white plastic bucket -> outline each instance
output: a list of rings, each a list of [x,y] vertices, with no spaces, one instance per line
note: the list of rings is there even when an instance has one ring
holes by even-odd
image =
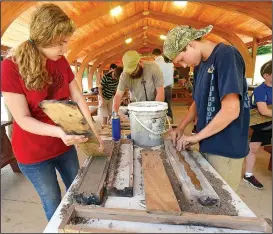
[[[144,101],[146,102],[141,102],[129,103],[128,107],[130,118],[131,138],[136,145],[144,147],[150,147],[157,146],[163,144],[163,134],[169,130],[165,130],[165,125],[168,121],[170,129],[170,123],[167,114],[168,105],[164,102],[150,101],[151,102]]]

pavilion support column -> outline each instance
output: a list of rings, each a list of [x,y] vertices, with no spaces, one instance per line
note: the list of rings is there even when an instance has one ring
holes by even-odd
[[[252,55],[251,53],[253,64],[253,71],[252,82],[252,86],[254,82],[254,77],[255,67],[257,54],[258,46],[258,42],[257,38],[254,37],[253,39],[252,46]]]
[[[97,63],[96,62],[93,64],[88,77],[88,89],[90,90],[93,86],[93,77],[96,71],[97,67]]]
[[[87,75],[88,79],[88,91],[90,91],[93,87],[93,76],[94,72],[92,70],[92,66],[89,66],[88,64],[88,77]]]
[[[101,84],[101,82],[103,75],[103,70],[104,66],[105,65],[101,64],[97,71],[97,79],[96,83],[97,87]]]
[[[75,61],[75,70],[77,74],[79,70],[79,69],[77,61]]]
[[[81,92],[83,92],[82,82],[82,78],[83,72],[81,72],[79,71],[79,67],[77,62],[76,60],[75,66],[76,76],[76,80],[78,85]]]

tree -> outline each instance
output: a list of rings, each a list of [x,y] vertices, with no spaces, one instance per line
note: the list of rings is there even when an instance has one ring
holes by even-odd
[[[266,45],[258,47],[257,54],[257,55],[261,55],[265,54],[272,53],[272,44],[267,44],[269,45]]]

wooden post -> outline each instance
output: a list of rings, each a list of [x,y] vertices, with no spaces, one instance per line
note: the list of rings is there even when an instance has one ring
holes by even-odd
[[[77,59],[75,62],[75,70],[77,74],[79,70]]]
[[[252,46],[252,55],[251,53],[253,64],[253,71],[252,82],[252,86],[254,82],[254,75],[256,60],[257,55],[258,43],[257,38],[254,37],[253,39]]]
[[[82,82],[82,80],[83,72],[81,72],[79,71],[79,67],[77,61],[75,63],[76,79],[76,80],[80,90],[81,90],[81,92],[83,91]]]
[[[92,67],[90,65],[91,69],[89,70],[88,77],[88,91],[92,90],[90,89],[93,88],[93,77],[94,71],[92,71]]]
[[[97,71],[97,75],[96,84],[97,88],[99,86],[102,78],[102,75],[103,71],[101,70],[103,70],[102,66],[100,66]]]

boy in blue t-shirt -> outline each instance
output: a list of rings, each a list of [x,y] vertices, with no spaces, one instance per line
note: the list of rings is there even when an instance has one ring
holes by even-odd
[[[247,83],[245,77],[245,64],[243,58],[236,48],[222,43],[216,44],[202,38],[212,30],[212,26],[197,30],[189,26],[177,26],[169,32],[164,43],[163,52],[166,60],[172,61],[176,63],[180,63],[183,67],[194,66],[194,82],[193,95],[194,101],[185,117],[179,125],[177,129],[170,132],[174,144],[179,151],[193,144],[200,143],[200,152],[203,152],[205,156],[210,163],[233,189],[236,190],[240,183],[243,160],[249,154],[248,133],[250,116],[249,109],[249,101],[247,93]],[[197,127],[197,134],[191,136],[183,135],[185,129],[188,124],[193,121],[196,116],[198,116]]]
[[[253,130],[253,134],[252,134],[249,146],[250,146],[250,151],[246,159],[246,171],[243,180],[258,189],[262,189],[263,185],[257,180],[253,174],[253,171],[256,159],[256,154],[260,147],[261,146],[267,145],[271,144],[272,132],[272,121],[265,123],[256,125],[251,127]],[[250,103],[252,108],[258,108],[259,113],[265,116],[272,117],[272,110],[268,108],[268,105],[272,105],[272,59],[262,66],[260,72],[265,81],[261,85],[254,89],[252,96],[251,94]]]

